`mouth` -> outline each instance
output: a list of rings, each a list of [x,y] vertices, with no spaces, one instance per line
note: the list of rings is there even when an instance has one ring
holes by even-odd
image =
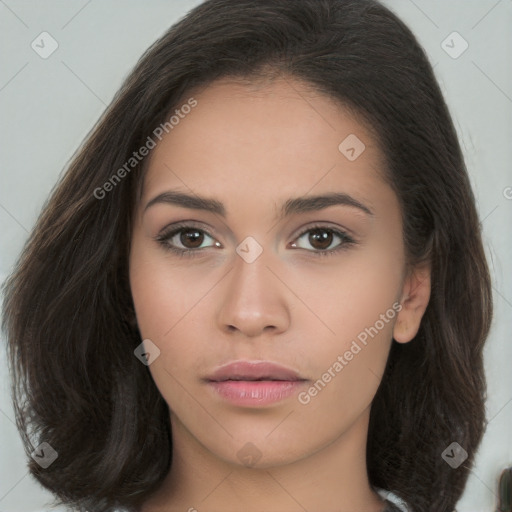
[[[234,381],[298,381],[303,380],[297,372],[284,366],[272,362],[264,361],[240,361],[242,360],[223,365],[215,370],[207,379],[212,382],[224,382],[229,380]]]
[[[281,401],[295,393],[307,380],[299,375],[296,371],[272,362],[262,361],[236,361],[220,367],[204,380],[214,392],[216,396],[237,406],[254,407],[260,407]]]
[[[213,379],[212,382],[224,382],[229,380],[232,381],[255,381],[253,382],[260,381],[286,381],[299,380],[297,379],[282,379],[274,377],[270,375],[259,378],[255,378],[245,375],[240,376],[235,376],[219,379],[217,380]]]

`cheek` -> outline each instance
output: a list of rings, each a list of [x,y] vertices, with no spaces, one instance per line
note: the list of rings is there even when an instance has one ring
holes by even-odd
[[[300,328],[312,334],[316,331],[319,342],[313,348],[306,344],[301,345],[302,358],[309,358],[312,373],[321,381],[316,387],[322,396],[316,403],[315,407],[325,405],[333,399],[337,404],[340,399],[346,404],[365,404],[370,402],[378,386],[385,367],[392,338],[392,330],[396,319],[403,272],[402,245],[383,247],[380,243],[375,246],[345,254],[335,265],[330,264],[321,271],[304,270],[295,277],[296,282],[302,282],[302,298],[319,316],[309,315]],[[312,390],[313,395],[318,391]]]
[[[180,382],[196,373],[196,366],[204,351],[204,345],[209,343],[205,336],[204,325],[206,317],[205,305],[209,303],[209,292],[220,277],[205,269],[201,270],[197,268],[186,270],[186,263],[182,263],[178,266],[162,252],[150,249],[135,236],[130,257],[130,286],[136,314],[137,322],[142,339],[149,339],[160,348],[160,356],[148,367],[156,384],[165,398],[170,402],[176,386],[173,377]]]
[[[388,356],[392,338],[392,329],[397,313],[392,307],[395,297],[394,291],[397,285],[384,274],[370,272],[360,277],[340,271],[339,276],[344,278],[345,285],[329,294],[330,306],[325,301],[322,318],[335,333],[322,335],[315,347],[302,347],[302,358],[308,360],[312,378],[311,386],[298,397],[307,417],[308,431],[314,431],[321,437],[327,438],[351,424],[370,406],[380,384]],[[376,283],[378,277],[382,280]]]
[[[212,277],[200,270],[187,271],[184,262],[179,266],[162,251],[153,247],[149,247],[135,235],[130,257],[130,286],[140,332],[143,337],[164,341],[171,338],[176,326],[184,320],[189,320],[188,314],[193,311],[194,305],[206,295],[211,285]]]
[[[368,245],[352,255],[345,266],[340,266],[338,270],[338,277],[340,285],[338,292],[340,296],[339,300],[343,305],[343,309],[337,312],[345,325],[351,325],[350,336],[355,336],[362,330],[374,325],[393,305],[400,297],[404,268],[404,258],[402,242],[398,236],[383,230],[381,235],[375,237]],[[394,318],[394,309],[386,317]],[[384,331],[391,332],[387,322]]]
[[[396,312],[392,307],[400,297],[400,293],[403,273],[403,259],[400,247],[386,251],[378,247],[369,247],[362,250],[358,249],[344,254],[333,264],[297,267],[295,275],[289,277],[295,284],[294,289],[304,302],[317,314],[317,318],[308,314],[309,324],[316,323],[320,334],[326,341],[330,339],[336,349],[348,343],[366,328],[373,326],[384,314],[389,322],[385,322],[384,334],[390,334]],[[382,327],[381,322],[377,326]]]

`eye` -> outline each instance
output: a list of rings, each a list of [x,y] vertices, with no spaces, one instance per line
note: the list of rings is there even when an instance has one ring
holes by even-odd
[[[356,241],[345,232],[324,226],[314,226],[302,232],[298,237],[297,240],[305,239],[304,240],[306,247],[295,242],[291,244],[292,247],[301,248],[320,256],[331,255],[356,244]],[[334,248],[328,249],[337,239],[339,239],[338,243]],[[313,249],[307,249],[308,244]]]
[[[205,238],[214,239],[204,230],[196,227],[190,224],[180,224],[172,226],[170,230],[165,230],[154,238],[167,250],[169,250],[181,256],[193,256],[200,252],[203,248],[214,246],[221,247],[220,243],[216,241],[212,244],[204,246]]]
[[[180,256],[194,257],[201,254],[203,249],[214,246],[218,248],[223,246],[217,241],[209,245],[203,245],[206,238],[215,239],[208,232],[189,223],[181,223],[163,231],[154,238],[159,243],[166,249]],[[305,239],[302,243],[293,242],[290,246],[294,248],[304,249],[316,256],[322,256],[335,254],[342,250],[346,250],[357,242],[345,232],[324,226],[313,226],[302,232],[295,240]],[[337,245],[333,248],[328,249],[337,239],[339,240]],[[303,246],[304,242],[310,245],[311,249]]]

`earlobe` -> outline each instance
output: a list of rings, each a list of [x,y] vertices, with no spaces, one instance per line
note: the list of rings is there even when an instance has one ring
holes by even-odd
[[[406,343],[415,338],[421,324],[421,320],[426,310],[430,299],[431,285],[431,267],[430,263],[426,263],[414,268],[405,279],[402,291],[402,297],[400,303],[402,308],[398,314],[396,322],[393,329],[393,338],[400,343]]]

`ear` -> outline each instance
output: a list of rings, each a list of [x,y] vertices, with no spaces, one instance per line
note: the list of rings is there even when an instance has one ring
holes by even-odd
[[[429,302],[431,289],[431,267],[430,262],[419,265],[411,270],[405,279],[402,289],[402,296],[400,302],[402,308],[399,312],[393,330],[393,338],[400,343],[406,343],[412,340],[416,335],[419,329],[421,321]]]

